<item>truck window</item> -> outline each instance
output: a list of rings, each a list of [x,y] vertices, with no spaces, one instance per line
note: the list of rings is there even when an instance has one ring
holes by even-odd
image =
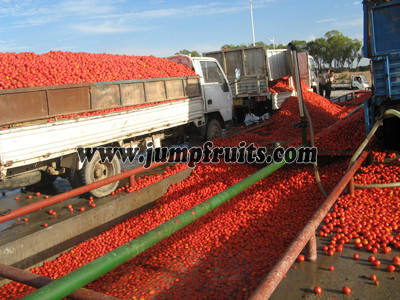
[[[203,61],[200,62],[205,83],[216,83],[224,84],[225,80],[218,66],[215,62]]]

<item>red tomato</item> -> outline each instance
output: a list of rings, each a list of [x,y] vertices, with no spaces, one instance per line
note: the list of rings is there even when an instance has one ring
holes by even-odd
[[[322,293],[322,288],[320,286],[316,286],[314,289],[314,291],[317,295],[321,295]]]
[[[342,290],[344,294],[349,295],[351,293],[351,289],[347,286],[344,286]]]
[[[304,262],[305,260],[305,256],[301,254],[297,257],[297,261],[300,263]]]
[[[396,269],[394,265],[390,265],[388,266],[387,267],[387,271],[390,272],[394,272]]]

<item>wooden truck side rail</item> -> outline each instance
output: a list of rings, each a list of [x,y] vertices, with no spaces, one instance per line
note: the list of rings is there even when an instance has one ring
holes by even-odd
[[[115,108],[133,108],[137,105],[150,104],[171,100],[196,97],[201,96],[200,80],[198,76],[189,76],[187,77],[180,77],[102,82],[52,86],[39,87],[3,90],[0,90],[0,126],[9,125],[38,120],[45,120],[49,118],[70,114],[90,112]]]

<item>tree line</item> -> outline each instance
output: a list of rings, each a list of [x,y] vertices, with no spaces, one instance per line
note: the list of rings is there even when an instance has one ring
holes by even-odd
[[[362,44],[360,40],[347,37],[337,30],[332,30],[327,32],[324,36],[308,42],[304,40],[292,40],[291,43],[295,45],[298,51],[307,51],[314,57],[319,69],[328,68],[342,69],[346,67],[358,66],[363,56],[361,52]],[[267,49],[286,49],[288,45],[280,44],[274,45],[265,43],[261,41],[257,41],[254,46],[261,46]],[[252,47],[252,44],[247,44],[243,43],[238,45],[230,44],[221,45],[221,49],[234,49],[248,47]],[[201,56],[197,51],[191,51],[184,49],[174,54],[182,54],[194,56]]]

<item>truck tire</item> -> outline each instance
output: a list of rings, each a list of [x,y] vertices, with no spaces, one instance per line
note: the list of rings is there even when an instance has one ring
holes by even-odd
[[[121,166],[120,161],[116,156],[110,163],[107,159],[104,163],[101,162],[99,152],[97,151],[90,162],[86,161],[82,169],[79,171],[82,185],[90,184],[96,181],[104,179],[115,175],[121,172]],[[108,195],[112,192],[118,187],[119,181],[117,181],[90,191],[90,194],[98,198],[103,197]]]
[[[222,131],[221,125],[219,121],[217,119],[213,119],[208,122],[207,127],[206,137],[208,141],[210,141],[216,138],[221,137]]]

